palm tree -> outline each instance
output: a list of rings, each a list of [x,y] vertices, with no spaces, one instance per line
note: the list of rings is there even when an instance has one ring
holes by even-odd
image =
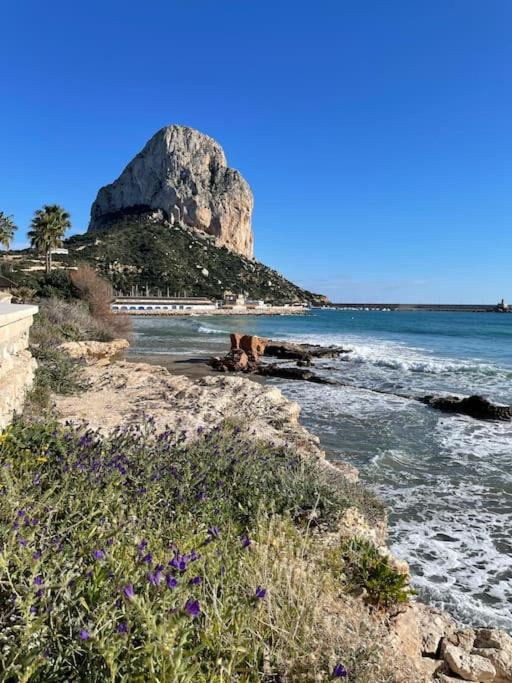
[[[31,229],[28,233],[31,242],[31,246],[39,252],[44,254],[45,258],[46,274],[50,273],[52,265],[52,250],[61,246],[66,229],[71,228],[70,214],[64,210],[61,206],[55,204],[53,205],[44,205],[42,209],[37,209],[31,223]]]
[[[0,246],[4,247],[6,250],[9,249],[10,244],[12,240],[17,227],[14,222],[11,216],[7,216],[4,212],[0,211]]]

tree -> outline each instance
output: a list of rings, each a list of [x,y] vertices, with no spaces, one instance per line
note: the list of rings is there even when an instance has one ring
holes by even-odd
[[[7,216],[4,212],[0,211],[0,246],[4,247],[6,250],[9,249],[10,244],[12,241],[15,232],[17,228],[11,216]]]
[[[66,230],[71,227],[70,214],[64,210],[61,206],[55,204],[53,205],[44,205],[42,209],[36,210],[28,236],[31,242],[31,246],[39,252],[44,254],[45,258],[46,273],[49,274],[52,266],[52,250],[61,246],[64,235]]]

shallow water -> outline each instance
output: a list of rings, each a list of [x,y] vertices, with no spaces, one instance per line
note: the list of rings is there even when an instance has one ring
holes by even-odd
[[[229,345],[226,335],[231,331],[326,345],[336,344],[352,350],[350,354],[318,362],[317,369],[350,385],[341,387],[272,380],[284,393],[301,404],[304,423],[319,436],[331,457],[341,457],[359,467],[361,477],[381,495],[390,509],[390,539],[393,552],[410,563],[415,585],[422,598],[453,613],[465,622],[498,626],[512,630],[512,424],[483,422],[460,416],[441,414],[415,401],[397,397],[393,392],[415,396],[430,393],[482,394],[497,402],[512,404],[512,314],[349,311],[315,311],[305,316],[267,317],[153,318],[135,319],[134,353],[151,354],[180,353],[187,355],[222,352]],[[375,394],[372,389],[389,392]]]

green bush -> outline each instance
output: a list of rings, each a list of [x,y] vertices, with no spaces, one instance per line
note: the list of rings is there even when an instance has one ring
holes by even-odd
[[[40,414],[40,409],[48,408],[52,393],[67,395],[84,390],[85,386],[81,380],[81,366],[78,361],[71,358],[65,353],[52,346],[45,345],[31,347],[32,354],[36,359],[38,364],[35,374],[33,386],[27,394],[24,409],[24,416],[41,417],[46,416]]]
[[[155,433],[150,420],[142,427],[121,428],[110,436],[59,425],[15,423],[0,439],[0,668],[4,680],[41,682],[66,681],[144,681],[216,683],[230,681],[327,680],[334,666],[342,660],[350,665],[351,681],[382,682],[392,680],[377,662],[374,628],[362,613],[347,612],[345,600],[335,606],[329,585],[315,563],[323,550],[305,520],[313,509],[326,524],[334,525],[341,510],[353,502],[316,472],[316,465],[297,459],[293,453],[244,440],[234,427],[221,428],[186,445],[182,433]]]
[[[390,608],[408,602],[413,592],[409,584],[408,576],[392,567],[389,557],[383,554],[369,541],[355,537],[344,542],[339,550],[341,558],[343,575],[346,588],[351,592],[357,594],[363,593],[366,601],[373,606],[381,608]]]

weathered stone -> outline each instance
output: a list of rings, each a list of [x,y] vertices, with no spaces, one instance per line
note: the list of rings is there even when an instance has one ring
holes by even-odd
[[[10,423],[15,412],[21,412],[27,390],[32,386],[35,370],[37,365],[28,348],[28,337],[34,314],[37,313],[37,306],[15,305],[3,301],[0,305],[0,430]]]
[[[423,403],[429,406],[445,412],[453,412],[468,415],[477,419],[502,420],[506,421],[512,419],[512,407],[493,404],[483,397],[476,395],[464,398],[452,396],[438,396],[428,395],[418,399]]]
[[[441,643],[442,639],[447,635],[451,634],[455,630],[456,626],[455,622],[449,615],[445,613],[417,602],[414,606],[422,642],[421,649],[422,654],[431,657],[439,656]]]
[[[444,649],[450,644],[460,648],[467,652],[471,652],[472,651],[475,638],[475,633],[471,628],[465,629],[456,628],[447,633],[441,644],[441,651],[444,655]]]
[[[228,167],[223,150],[215,140],[189,127],[171,124],[157,132],[114,182],[101,188],[92,206],[89,230],[99,229],[124,216],[141,214],[159,219],[164,218],[215,236],[219,245],[224,246],[249,258],[253,257],[253,235],[251,225],[253,198],[250,188],[239,172]]]
[[[428,657],[423,657],[421,660],[421,666],[425,673],[429,674],[429,677],[433,677],[437,674],[442,674],[446,669],[446,663],[442,660],[435,659]]]
[[[460,683],[461,678],[455,678],[444,673],[440,672],[438,672],[436,678],[434,679],[440,683]]]
[[[473,652],[474,653],[486,658],[492,663],[496,670],[496,683],[512,683],[512,637],[503,631],[495,629],[477,629]]]
[[[267,341],[266,339],[261,338],[257,336],[249,335],[243,335],[240,340],[240,348],[244,350],[253,360],[258,361],[260,356],[264,353]]]
[[[110,342],[87,341],[73,342],[65,342],[58,347],[73,359],[83,359],[88,364],[95,364],[104,365],[108,364],[117,356],[129,347],[129,342],[125,339],[117,339]]]
[[[494,681],[496,674],[496,669],[488,659],[476,654],[470,654],[462,649],[450,644],[444,648],[444,658],[451,671],[458,675],[464,680],[484,683],[488,681]]]
[[[227,355],[222,358],[214,357],[210,359],[209,364],[213,369],[223,372],[247,372],[252,369],[248,355],[241,348],[233,348]]]

